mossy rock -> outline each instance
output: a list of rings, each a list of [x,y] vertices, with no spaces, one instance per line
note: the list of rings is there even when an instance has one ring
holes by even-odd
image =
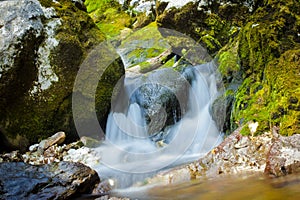
[[[245,22],[250,13],[248,8],[242,5],[237,4],[223,5],[217,4],[219,3],[213,5],[209,4],[206,6],[201,6],[201,9],[199,9],[199,2],[197,3],[189,3],[181,8],[177,9],[174,8],[166,11],[157,18],[158,25],[162,27],[176,30],[189,36],[200,43],[204,47],[207,49],[211,56],[215,56],[218,51],[229,42],[231,38],[235,37],[238,31],[238,27],[242,26]],[[208,9],[212,12],[207,12]],[[234,11],[233,14],[229,12]]]
[[[181,33],[174,30],[159,27],[155,21],[145,27],[138,29],[122,41],[121,45],[118,48],[127,69],[144,73],[160,68],[174,67],[175,70],[181,70],[183,67],[183,62],[187,62],[190,64],[195,65],[205,63],[211,61],[211,58],[205,49],[194,40],[191,38]],[[176,62],[181,63],[178,68],[174,65]]]
[[[12,84],[6,85],[0,84],[0,87],[7,92],[3,94],[3,101],[1,101],[1,112],[0,125],[1,133],[7,140],[6,144],[10,145],[10,147],[25,150],[29,144],[35,143],[50,136],[60,130],[67,133],[66,143],[79,138],[73,121],[72,108],[72,92],[75,79],[79,68],[81,64],[92,49],[102,42],[105,38],[104,34],[99,30],[87,13],[79,9],[70,0],[61,0],[57,2],[49,0],[40,0],[41,5],[47,10],[53,9],[55,13],[48,17],[44,16],[40,18],[44,26],[52,20],[60,20],[60,24],[53,32],[53,38],[49,42],[57,42],[57,45],[52,48],[49,54],[49,67],[57,77],[57,81],[52,81],[49,87],[45,89],[41,88],[33,92],[39,77],[38,72],[41,65],[37,53],[38,49],[47,43],[47,39],[46,28],[44,28],[42,36],[37,39],[29,34],[20,41],[21,52],[17,58],[8,74],[13,78]],[[98,118],[101,124],[105,124],[110,106],[110,99],[112,94],[111,89],[105,90],[98,89],[98,94],[106,97],[97,101]],[[103,73],[106,78],[101,80],[103,85],[110,85],[106,88],[111,88],[115,85],[117,80],[123,75],[124,71],[122,64],[116,61],[111,66],[107,73]]]
[[[300,64],[300,50],[291,50],[286,52],[279,58],[269,62],[265,70],[265,80],[261,82],[253,82],[253,79],[249,78],[246,79],[240,89],[236,97],[237,101],[235,105],[234,119],[244,120],[240,122],[245,123],[249,121],[255,121],[259,123],[258,130],[258,134],[269,130],[273,126],[278,126],[280,129],[280,134],[287,135],[299,134],[300,122],[300,109],[299,105],[300,92],[299,88],[300,82],[299,76],[300,70],[299,66]]]
[[[239,57],[244,80],[242,85],[239,89],[235,98],[234,111],[232,117],[232,124],[242,125],[250,121],[258,122],[259,125],[256,134],[260,134],[266,131],[270,131],[270,127],[277,126],[280,128],[280,133],[284,135],[291,135],[299,132],[299,113],[298,109],[299,89],[299,58],[300,40],[298,34],[300,26],[299,20],[300,8],[299,2],[291,0],[277,2],[273,1],[266,1],[263,7],[257,9],[251,17],[248,22],[241,30],[238,37],[239,41],[238,55]],[[250,132],[244,131],[244,135]],[[285,6],[281,6],[283,2]]]

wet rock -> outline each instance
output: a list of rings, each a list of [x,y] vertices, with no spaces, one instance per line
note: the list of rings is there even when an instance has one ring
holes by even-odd
[[[84,4],[84,0],[72,0],[72,1],[77,8],[81,10],[86,11],[87,10],[85,5]]]
[[[83,144],[85,147],[94,148],[99,146],[100,144],[101,146],[101,141],[95,139],[90,137],[84,136],[80,138],[80,140]]]
[[[108,192],[112,190],[114,186],[114,184],[112,180],[108,179],[108,180],[103,181],[98,184],[94,189],[92,193],[95,194],[108,194]]]
[[[1,185],[0,190],[0,198],[3,199],[65,199],[77,196],[82,193],[91,193],[94,185],[98,183],[99,179],[98,175],[95,171],[84,165],[79,163],[63,162],[48,165],[38,166],[33,166],[19,162],[12,162],[10,163],[0,163],[0,179]]]
[[[137,102],[140,106],[143,109],[148,127],[148,132],[150,135],[157,134],[168,126],[173,124],[180,120],[187,110],[187,103],[191,81],[195,75],[193,71],[186,69],[198,64],[211,61],[211,59],[205,50],[192,39],[178,32],[165,29],[158,28],[156,24],[152,23],[145,27],[136,31],[123,40],[118,48],[118,52],[120,53],[126,69],[126,83],[130,91],[124,91],[125,94],[121,94],[123,99],[127,98],[122,105],[113,102],[112,107],[113,112],[126,112],[125,107],[128,100]]]
[[[280,136],[276,138],[269,151],[267,158],[267,164],[265,169],[265,173],[271,176],[276,176],[276,177],[285,175],[293,173],[300,172],[300,134],[295,134],[297,135],[289,136],[291,137]]]
[[[63,132],[57,132],[57,133],[50,137],[46,139],[41,141],[39,144],[38,149],[43,151],[44,150],[45,150],[51,146],[55,145],[56,144],[62,144],[64,141],[66,137],[66,134]]]
[[[273,134],[267,133],[256,137],[244,136],[240,134],[241,127],[229,136],[219,145],[202,158],[195,162],[167,171],[160,173],[153,178],[148,179],[147,182],[151,184],[160,182],[168,184],[171,183],[176,183],[193,179],[210,178],[214,178],[221,175],[231,175],[253,173],[263,173],[265,169],[269,150],[272,144]]]

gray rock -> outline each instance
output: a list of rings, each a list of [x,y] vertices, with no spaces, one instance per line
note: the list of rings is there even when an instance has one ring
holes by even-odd
[[[80,163],[62,162],[49,165],[37,166],[33,166],[20,162],[14,162],[10,163],[0,163],[0,199],[65,199],[73,197],[82,193],[91,193],[95,184],[99,183],[99,178],[96,172],[88,167]]]
[[[197,161],[168,171],[162,172],[153,178],[148,180],[150,184],[159,182],[170,183],[176,183],[193,179],[214,178],[224,175],[234,175],[238,174],[263,173],[265,169],[267,160],[267,155],[272,144],[272,140],[273,136],[270,134],[265,134],[255,137],[244,136],[240,134],[242,126],[230,135],[218,146]]]
[[[11,0],[7,1],[1,1],[0,6],[0,64],[0,77],[13,67],[19,60],[15,58],[20,56],[20,54],[24,53],[22,46],[27,44],[22,44],[22,40],[26,37],[30,40],[35,40],[38,42],[43,30],[43,24],[41,18],[44,14],[42,8],[40,4],[37,0]],[[35,44],[31,43],[32,50],[36,49],[35,48]],[[34,52],[32,51],[30,53],[34,54]]]

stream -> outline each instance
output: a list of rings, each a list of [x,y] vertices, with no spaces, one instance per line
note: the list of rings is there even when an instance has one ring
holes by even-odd
[[[188,163],[197,159],[205,154],[222,141],[222,136],[210,114],[211,104],[218,94],[215,77],[215,66],[213,62],[195,66],[186,67],[181,73],[169,68],[155,70],[152,74],[133,76],[127,72],[124,82],[124,90],[115,103],[116,106],[124,105],[122,108],[115,109],[113,107],[108,119],[106,131],[106,138],[104,144],[100,146],[97,150],[101,155],[101,163],[94,168],[104,179],[113,179],[116,188],[126,188],[138,182],[142,182],[145,178],[150,177],[162,170],[165,170],[184,163]],[[173,110],[173,125],[162,127],[156,133],[149,133],[149,125],[154,120],[161,122],[155,118],[150,116],[150,123],[146,123],[147,112],[153,112],[153,109],[145,109],[156,104],[154,111],[159,110],[158,116],[168,115],[166,109],[168,105],[162,105],[161,99],[166,95],[175,92],[181,108],[186,104],[186,110],[181,110],[182,118],[178,120]],[[179,80],[183,84],[187,84],[182,88],[189,88],[187,102],[184,102],[184,97],[186,93],[174,90],[174,80]]]
[[[130,199],[153,200],[178,199],[187,199],[191,200],[206,199],[220,200],[249,199],[261,200],[288,199],[298,199],[300,195],[299,185],[300,187],[300,178],[299,174],[294,174],[274,179],[268,178],[261,174],[254,175],[223,176],[209,180],[201,179],[203,180],[194,180],[178,184],[166,185],[155,185],[151,187],[137,188],[131,188],[114,191],[114,196],[125,197],[129,197]]]

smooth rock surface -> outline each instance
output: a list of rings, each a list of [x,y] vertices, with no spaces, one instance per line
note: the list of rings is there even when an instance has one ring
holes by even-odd
[[[38,148],[41,150],[45,150],[51,146],[55,145],[56,144],[61,144],[65,141],[66,135],[64,132],[57,132],[57,133],[50,137],[46,139],[41,141],[39,144]]]

